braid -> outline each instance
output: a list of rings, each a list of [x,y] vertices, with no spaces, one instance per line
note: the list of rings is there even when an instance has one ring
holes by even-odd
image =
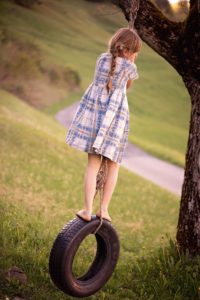
[[[118,49],[116,48],[111,48],[110,51],[112,55],[111,65],[111,69],[109,73],[109,80],[107,85],[107,89],[110,90],[112,87],[112,81],[114,72],[116,65],[116,59],[118,55]]]
[[[107,90],[112,89],[113,85],[113,75],[115,70],[116,64],[116,59],[119,55],[119,57],[123,57],[127,55],[124,54],[125,49],[129,54],[133,53],[140,52],[139,51],[141,47],[141,40],[135,29],[124,28],[120,28],[111,38],[109,41],[108,46],[108,50],[112,56],[111,63],[110,71],[108,75],[109,79],[107,85]]]

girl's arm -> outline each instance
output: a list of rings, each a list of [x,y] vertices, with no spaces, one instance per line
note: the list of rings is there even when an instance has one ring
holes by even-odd
[[[129,79],[127,82],[126,87],[126,89],[130,88],[130,87],[132,84],[133,80]]]
[[[138,55],[138,53],[133,53],[129,58],[131,62],[135,63],[135,60]],[[134,78],[128,80],[126,85],[126,89],[130,88],[134,79],[135,79],[135,75]],[[136,67],[136,69],[136,72],[138,78],[137,69]],[[134,72],[135,74],[135,69]]]

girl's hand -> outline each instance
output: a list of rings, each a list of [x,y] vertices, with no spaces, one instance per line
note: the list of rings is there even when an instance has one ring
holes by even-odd
[[[130,61],[134,62],[137,56],[138,56],[138,52],[132,54],[130,54],[129,59]]]
[[[130,88],[132,84],[133,80],[129,79],[127,82],[126,87],[126,89]]]

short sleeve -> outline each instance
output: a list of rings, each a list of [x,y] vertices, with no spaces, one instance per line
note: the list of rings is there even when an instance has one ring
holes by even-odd
[[[101,64],[101,62],[105,55],[105,53],[101,53],[97,58],[95,68],[95,75],[97,72],[97,70],[98,72]]]
[[[97,68],[101,60],[106,58],[106,57],[108,53],[104,53],[106,52],[102,53],[97,57],[96,64],[96,68]]]
[[[96,69],[102,57],[102,54],[101,54],[97,57],[96,64]]]
[[[129,79],[134,80],[138,79],[139,77],[138,70],[137,72],[137,67],[135,63],[131,64],[131,65],[129,69]]]

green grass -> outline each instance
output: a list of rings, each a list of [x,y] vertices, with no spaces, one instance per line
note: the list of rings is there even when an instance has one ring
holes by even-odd
[[[56,300],[73,299],[56,289],[50,280],[48,272],[48,257],[54,240],[60,230],[70,219],[74,218],[74,213],[83,206],[83,181],[87,158],[87,154],[74,149],[65,144],[66,131],[51,117],[33,108],[6,92],[0,91],[0,117],[1,180],[1,224],[2,228],[1,243],[1,261],[2,297],[20,294],[26,299],[37,300]],[[194,300],[199,298],[197,290],[200,285],[198,275],[200,265],[198,256],[194,261],[186,257],[180,257],[175,250],[174,240],[179,208],[179,199],[174,195],[121,167],[119,173],[118,182],[110,206],[110,213],[119,235],[121,246],[120,257],[113,275],[106,285],[95,295],[88,299],[130,299],[137,300],[156,299],[169,300],[173,299],[186,300]],[[28,282],[25,286],[15,281],[8,282],[2,274],[13,265],[20,267],[28,275]],[[85,243],[76,264],[76,270],[81,273],[89,264],[93,250],[86,247],[92,244],[92,240]],[[94,213],[99,205],[99,197],[94,202]]]
[[[64,0],[60,1],[49,0],[31,10],[15,5],[10,1],[2,1],[0,4],[0,15],[2,28],[6,29],[13,37],[26,42],[34,43],[42,52],[43,63],[48,65],[69,66],[79,73],[82,81],[82,88],[81,92],[70,95],[60,102],[47,109],[51,114],[59,109],[72,103],[72,102],[80,100],[81,95],[93,79],[95,63],[99,54],[107,49],[107,43],[112,34],[120,27],[128,26],[120,10],[106,3],[102,4],[90,1],[79,0],[73,1]],[[136,61],[140,78],[134,82],[132,89],[128,94],[128,98],[131,117],[129,140],[145,149],[149,152],[163,159],[184,167],[189,125],[190,103],[189,96],[180,77],[172,67],[143,42],[142,50]]]

